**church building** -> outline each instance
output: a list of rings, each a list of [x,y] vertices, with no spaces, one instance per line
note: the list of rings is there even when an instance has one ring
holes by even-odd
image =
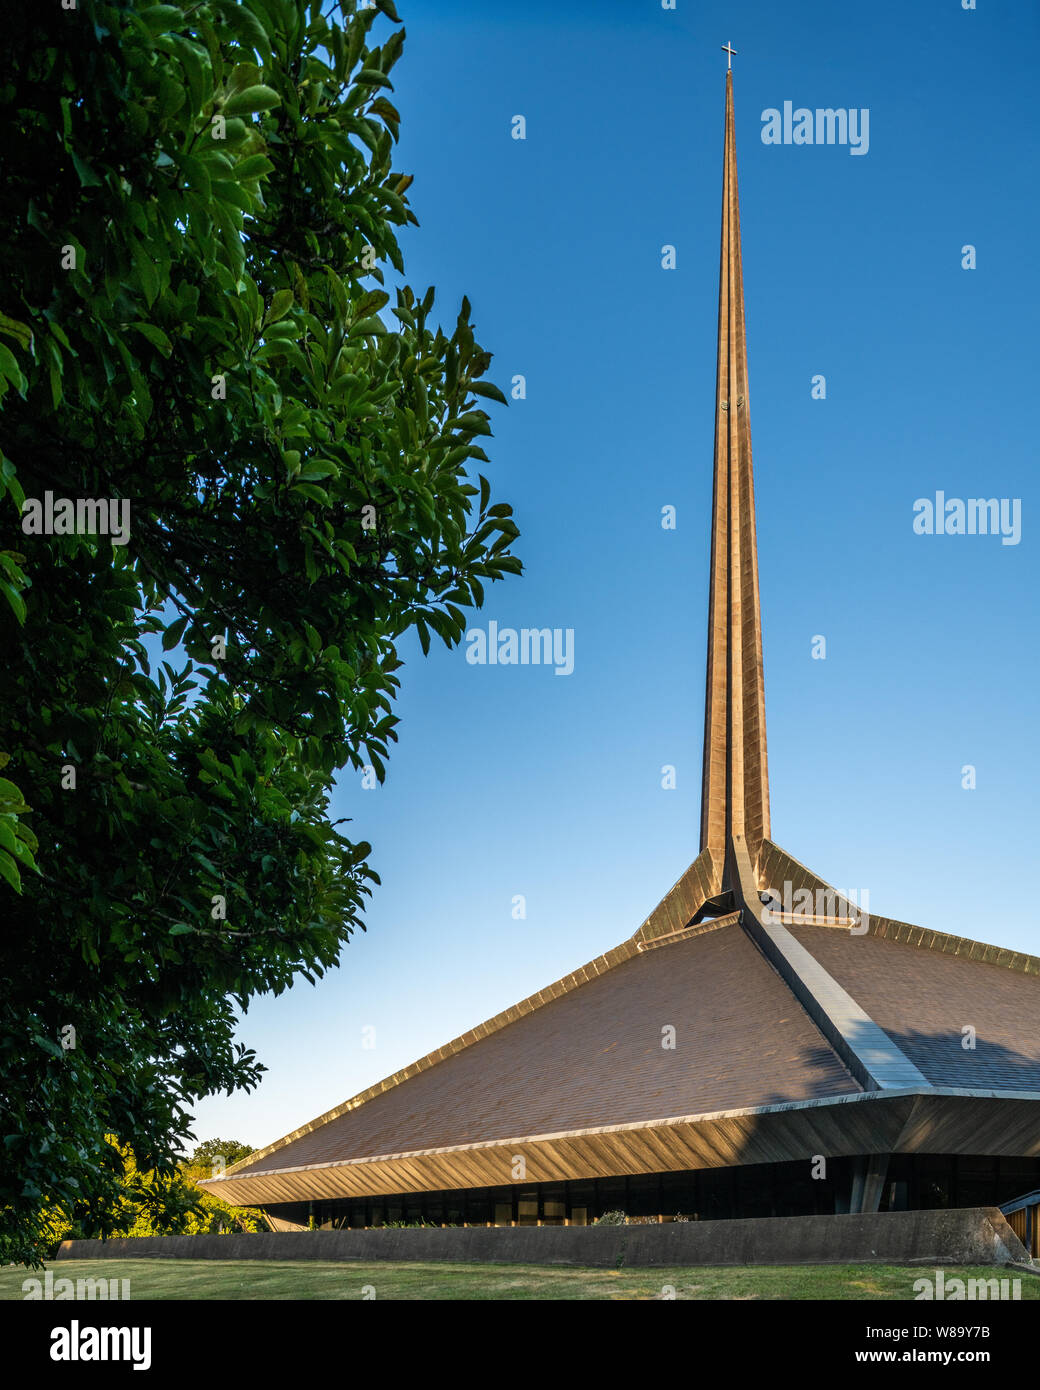
[[[609,1210],[653,1221],[991,1205],[1040,1187],[1040,959],[869,913],[812,872],[772,840],[732,75],[727,72],[702,806],[699,854],[634,934],[596,959],[231,1167],[205,1188],[235,1205],[261,1207],[274,1229],[377,1226],[400,1220],[448,1224],[588,1224]]]

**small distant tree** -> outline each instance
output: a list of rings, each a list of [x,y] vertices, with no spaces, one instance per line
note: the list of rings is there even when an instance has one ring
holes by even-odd
[[[229,1167],[254,1151],[251,1146],[234,1140],[211,1139],[199,1144],[186,1165],[186,1170],[205,1178],[211,1176],[216,1168]]]

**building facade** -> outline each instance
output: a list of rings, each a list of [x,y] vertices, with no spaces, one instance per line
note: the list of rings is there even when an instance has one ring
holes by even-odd
[[[1040,959],[868,914],[771,840],[761,629],[732,75],[727,72],[701,838],[699,855],[632,937],[604,955],[229,1169],[206,1186],[233,1204],[263,1207],[274,1228],[380,1225],[397,1221],[443,1224],[585,1224],[613,1210],[644,1221],[997,1204],[1040,1186]]]

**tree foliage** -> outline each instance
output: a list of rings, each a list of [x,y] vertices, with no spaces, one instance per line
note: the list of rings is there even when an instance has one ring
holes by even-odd
[[[40,1236],[50,1253],[63,1241],[73,1239],[209,1234],[254,1233],[264,1226],[262,1214],[249,1208],[235,1208],[196,1185],[213,1173],[208,1154],[218,1152],[210,1146],[200,1146],[190,1161],[179,1163],[173,1171],[142,1170],[130,1148],[119,1144],[113,1135],[106,1140],[120,1167],[119,1185],[103,1203],[73,1204],[66,1209],[47,1202],[40,1213]],[[241,1157],[251,1151],[248,1146],[231,1144]]]
[[[197,1172],[199,1178],[209,1178],[217,1175],[254,1152],[254,1147],[236,1140],[217,1139],[205,1141],[197,1147],[191,1157],[189,1166],[193,1173]]]
[[[337,770],[371,766],[381,780],[394,732],[401,636],[457,643],[488,582],[519,571],[512,514],[474,470],[490,428],[482,400],[500,400],[464,300],[450,333],[435,323],[433,294],[408,288],[395,232],[415,220],[392,156],[399,125],[390,76],[405,36],[390,0],[366,8],[280,0],[206,0],[190,4],[83,1],[11,8],[0,58],[0,218],[6,255],[0,305],[0,962],[0,1258],[32,1259],[40,1202],[100,1211],[120,1186],[116,1135],[146,1170],[171,1171],[197,1096],[255,1085],[261,1069],[253,1052],[233,1042],[236,1006],[336,965],[376,879],[369,845],[329,821],[329,791]],[[129,506],[129,541],[68,527],[61,499]]]

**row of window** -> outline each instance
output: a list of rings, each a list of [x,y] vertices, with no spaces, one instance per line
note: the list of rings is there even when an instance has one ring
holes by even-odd
[[[853,1160],[842,1158],[829,1160],[825,1177],[812,1179],[808,1162],[677,1172],[562,1183],[393,1195],[384,1197],[294,1204],[269,1208],[270,1213],[294,1224],[342,1228],[377,1227],[399,1222],[441,1225],[586,1225],[611,1210],[645,1220],[710,1220],[739,1217],[827,1214],[847,1208]],[[1040,1159],[966,1156],[893,1155],[880,1201],[882,1211],[998,1204],[1040,1185]]]

